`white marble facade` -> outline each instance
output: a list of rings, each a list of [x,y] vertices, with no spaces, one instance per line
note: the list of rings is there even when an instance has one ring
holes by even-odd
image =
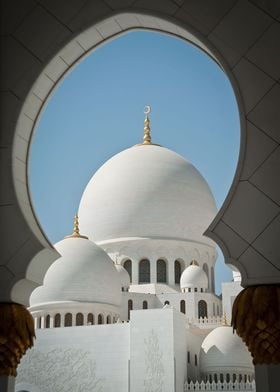
[[[165,148],[153,144],[135,146],[118,154],[103,165],[92,178],[85,190],[79,207],[80,235],[77,219],[74,233],[54,246],[62,256],[48,269],[42,286],[34,290],[30,299],[30,310],[35,320],[37,338],[34,346],[24,357],[18,369],[16,392],[62,391],[167,392],[177,392],[203,390],[254,390],[254,370],[249,352],[238,336],[234,335],[226,320],[230,320],[232,303],[241,288],[239,278],[223,286],[222,298],[215,294],[214,270],[217,254],[214,242],[202,235],[216,214],[215,201],[207,183],[193,165],[177,154]]]

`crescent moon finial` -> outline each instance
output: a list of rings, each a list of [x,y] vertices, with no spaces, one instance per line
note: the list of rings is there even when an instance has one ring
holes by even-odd
[[[151,107],[147,105],[144,109],[145,116],[144,125],[144,131],[143,144],[146,145],[150,145],[151,143],[151,137],[150,124],[150,120],[148,115],[151,111]]]
[[[147,105],[146,105],[144,109],[144,114],[148,115],[151,111],[151,106]]]

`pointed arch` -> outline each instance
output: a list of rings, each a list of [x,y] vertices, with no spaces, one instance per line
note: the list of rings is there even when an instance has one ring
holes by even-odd
[[[147,259],[142,259],[139,263],[139,283],[150,283],[150,261]]]
[[[182,270],[181,262],[179,260],[175,260],[174,265],[174,278],[175,284],[180,284],[180,281]]]
[[[102,314],[98,314],[98,324],[103,324],[104,323],[104,319]]]
[[[207,284],[208,284],[207,288],[209,289],[209,268],[207,263],[204,263],[203,265],[203,269],[207,276]]]
[[[208,317],[207,308],[207,304],[205,300],[200,300],[198,303],[198,318],[202,318],[206,317],[206,318]]]
[[[87,316],[87,324],[90,325],[94,325],[94,317],[93,313],[89,313]]]
[[[184,313],[185,315],[186,311],[186,305],[185,300],[181,300],[180,303],[180,312]]]
[[[79,313],[76,314],[76,326],[80,326],[84,325],[84,318],[83,314],[79,312]]]
[[[64,320],[64,325],[65,327],[69,327],[72,326],[72,314],[70,313],[66,313]]]
[[[50,328],[50,315],[47,315],[46,318],[45,326],[46,328]]]
[[[55,313],[54,322],[54,327],[60,327],[61,325],[61,316],[58,312],[56,315]]]
[[[167,268],[166,261],[163,259],[158,259],[157,262],[157,266],[156,264],[157,270],[157,282],[160,283],[166,283],[167,281]]]
[[[212,292],[215,292],[215,277],[214,272],[214,268],[212,265],[211,270],[211,288]]]

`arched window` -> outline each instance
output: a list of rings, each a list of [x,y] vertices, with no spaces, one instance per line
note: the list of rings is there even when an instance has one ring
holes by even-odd
[[[54,327],[60,327],[61,325],[61,316],[60,314],[56,314],[54,320]]]
[[[77,313],[76,316],[76,326],[82,326],[84,323],[84,317],[82,313]]]
[[[72,326],[72,315],[71,313],[67,313],[65,314],[64,325],[66,327],[68,327]]]
[[[211,270],[211,286],[212,286],[211,288],[214,293],[215,291],[215,281],[214,272],[214,268],[212,265]]]
[[[38,321],[37,328],[40,329],[41,327],[41,317],[38,317]]]
[[[214,304],[213,302],[213,316],[217,316],[216,315],[215,302]]]
[[[139,262],[139,283],[150,283],[150,261],[146,259],[144,259]]]
[[[174,267],[174,276],[175,284],[179,284],[180,283],[181,271],[181,263],[177,260],[175,260]]]
[[[194,359],[195,357],[195,366],[197,366],[198,365],[198,361],[196,353]]]
[[[106,323],[109,324],[111,323],[111,317],[109,314],[106,319]]]
[[[46,318],[46,325],[45,323],[46,327],[46,328],[50,328],[50,315],[47,315]]]
[[[185,314],[186,313],[186,309],[185,300],[181,300],[180,303],[180,312],[181,312]]]
[[[103,316],[104,315],[100,314],[98,316],[98,324],[103,324]]]
[[[130,320],[130,311],[133,310],[133,302],[130,298],[130,300],[128,300],[128,320]]]
[[[188,351],[187,354],[187,362],[190,363],[190,351]]]
[[[167,299],[164,303],[164,305],[169,305],[170,303]]]
[[[92,313],[89,313],[87,316],[87,324],[92,325],[94,324],[94,317]]]
[[[199,318],[203,318],[206,317],[207,319],[207,305],[206,301],[202,300],[201,299],[198,303],[198,316]]]
[[[143,301],[143,309],[148,309],[148,302],[147,301]]]
[[[217,303],[217,316],[219,316],[220,315],[219,306]]]
[[[130,283],[132,280],[132,264],[131,260],[126,260],[123,265],[123,266],[126,270],[128,273],[130,277]]]
[[[217,374],[214,374],[214,382],[217,383],[218,383],[218,378]]]
[[[203,269],[207,276],[207,285],[208,283],[207,288],[209,288],[209,269],[207,264],[205,262],[203,265]]]
[[[235,383],[237,379],[237,378],[236,374],[233,374],[233,378],[232,379],[233,383]]]
[[[157,282],[160,283],[166,283],[167,281],[166,266],[166,262],[164,261],[166,260],[161,259],[157,260]]]
[[[229,383],[230,381],[230,375],[228,372],[226,375],[226,382]]]

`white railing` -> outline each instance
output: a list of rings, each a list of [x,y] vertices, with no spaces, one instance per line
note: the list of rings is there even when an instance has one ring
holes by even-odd
[[[206,317],[202,318],[197,318],[187,319],[187,322],[191,325],[201,325],[199,326],[208,325],[221,325],[223,320],[223,318],[219,316],[215,317],[211,317],[207,318]]]
[[[205,382],[204,381],[200,382],[196,381],[195,383],[191,381],[190,383],[185,383],[184,388],[184,392],[208,391],[243,391],[251,391],[255,392],[255,382],[254,380],[251,382],[219,382],[215,383],[215,382],[210,383],[209,381]]]

